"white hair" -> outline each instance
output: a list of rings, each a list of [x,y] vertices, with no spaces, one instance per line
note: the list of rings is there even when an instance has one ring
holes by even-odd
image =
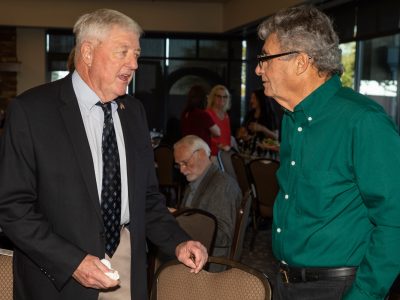
[[[140,37],[143,32],[142,28],[133,20],[129,17],[122,13],[115,10],[107,9],[98,9],[96,11],[82,15],[77,21],[74,26],[73,31],[75,35],[77,46],[81,45],[84,41],[91,40],[100,40],[100,41],[106,37],[108,32],[115,26],[117,26],[127,30],[135,33]]]
[[[208,157],[209,157],[211,152],[209,146],[204,140],[199,137],[195,135],[187,135],[174,144],[174,149],[178,147],[183,145],[188,146],[194,151],[198,150],[203,149]]]

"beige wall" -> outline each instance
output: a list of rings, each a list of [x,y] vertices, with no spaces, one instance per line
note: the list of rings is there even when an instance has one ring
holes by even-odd
[[[45,83],[45,33],[43,29],[19,28],[17,30],[17,57],[21,64],[21,68],[17,75],[17,95],[30,88],[40,84]]]
[[[208,32],[213,33],[223,32],[243,25],[258,19],[263,18],[282,8],[294,5],[304,1],[296,0],[281,0],[277,1],[257,0],[231,0],[224,3],[196,3],[188,1],[175,2],[117,0],[0,0],[0,25],[24,26],[33,27],[44,27],[71,28],[79,15],[100,8],[106,7],[119,10],[135,19],[145,30],[154,31]]]
[[[213,32],[223,32],[223,8],[222,4],[216,3],[199,3],[171,2],[112,0],[14,0],[0,0],[0,25],[43,27],[71,28],[75,22],[78,16],[96,9],[105,7],[118,10],[128,15],[137,21],[145,30],[158,31]]]
[[[264,18],[283,8],[289,7],[304,2],[304,0],[274,0],[270,1],[266,0],[252,0],[248,1],[244,0],[231,0],[224,4],[224,16],[223,27],[225,31],[250,23],[256,20]]]
[[[243,25],[269,15],[280,8],[290,6],[302,1],[297,0],[281,0],[277,1],[257,0],[231,0],[224,3],[196,3],[188,1],[178,2],[173,2],[118,0],[0,0],[0,26],[4,25],[17,26],[17,57],[21,64],[21,69],[18,75],[18,94],[29,88],[46,82],[45,61],[45,33],[43,28],[71,28],[79,15],[98,8],[107,7],[122,11],[137,21],[145,31],[204,32],[213,33],[220,33]]]

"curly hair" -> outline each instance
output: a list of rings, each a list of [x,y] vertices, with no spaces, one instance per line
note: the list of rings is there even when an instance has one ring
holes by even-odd
[[[280,44],[282,51],[298,51],[306,53],[313,59],[313,63],[319,72],[331,75],[337,74],[340,75],[343,73],[343,66],[341,62],[341,51],[339,47],[339,39],[333,28],[332,22],[327,15],[311,5],[301,5],[277,12],[277,13],[261,23],[258,29],[258,35],[262,40],[266,40],[271,34],[275,34]]]

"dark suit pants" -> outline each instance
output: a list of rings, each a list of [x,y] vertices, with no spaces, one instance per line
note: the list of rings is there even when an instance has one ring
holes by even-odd
[[[352,276],[332,278],[328,280],[322,280],[305,282],[291,283],[284,283],[282,280],[281,273],[278,272],[275,281],[273,292],[273,299],[276,300],[340,300],[348,289],[350,288],[354,280],[354,275]]]

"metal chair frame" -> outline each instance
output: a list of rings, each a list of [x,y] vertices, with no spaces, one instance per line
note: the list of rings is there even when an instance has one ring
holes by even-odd
[[[251,197],[251,193],[249,190],[243,197],[240,206],[237,211],[235,228],[234,235],[232,242],[231,250],[230,255],[230,259],[237,261],[239,261],[242,253],[244,238],[248,222],[249,215],[252,201]]]

